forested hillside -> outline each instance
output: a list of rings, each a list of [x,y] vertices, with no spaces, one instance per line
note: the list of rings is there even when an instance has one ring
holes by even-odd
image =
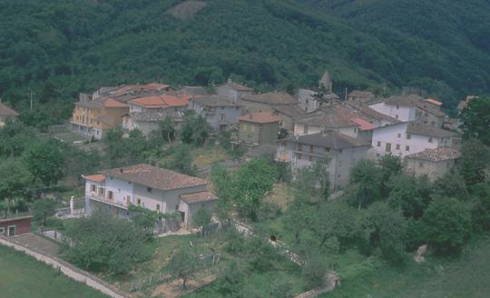
[[[314,85],[323,71],[327,69],[333,74],[336,89],[340,94],[347,88],[395,89],[404,86],[420,87],[450,103],[463,94],[490,91],[490,75],[489,34],[490,6],[486,0],[456,1],[378,1],[208,0],[204,8],[191,17],[177,19],[169,13],[169,9],[182,2],[177,0],[44,0],[7,1],[0,0],[0,96],[22,111],[26,111],[29,94],[32,90],[35,107],[54,107],[50,112],[56,112],[55,116],[67,117],[77,92],[90,90],[102,85],[155,80],[176,84],[206,84],[222,82],[230,76],[263,90],[278,88],[291,90],[296,87]]]

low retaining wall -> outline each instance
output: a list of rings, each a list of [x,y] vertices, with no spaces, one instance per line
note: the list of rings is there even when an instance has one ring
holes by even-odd
[[[54,268],[59,270],[68,277],[74,280],[85,284],[88,286],[114,298],[126,298],[131,296],[125,293],[87,272],[77,268],[70,264],[64,261],[54,257],[46,255],[31,248],[27,248],[11,241],[7,237],[0,236],[0,244],[14,249],[23,252],[39,261],[51,266]]]

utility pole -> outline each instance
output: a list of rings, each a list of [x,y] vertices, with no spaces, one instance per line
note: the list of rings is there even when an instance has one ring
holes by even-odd
[[[32,89],[29,89],[30,93],[30,111],[32,111],[33,107],[33,96]]]

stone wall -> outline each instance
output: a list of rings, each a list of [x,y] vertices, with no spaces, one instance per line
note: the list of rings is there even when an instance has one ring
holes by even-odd
[[[79,269],[64,261],[54,257],[48,256],[31,248],[27,248],[19,244],[13,242],[8,238],[0,236],[0,244],[14,249],[23,252],[39,261],[59,270],[68,277],[78,282],[80,282],[113,298],[122,298],[131,297],[130,295],[122,292],[111,285],[101,280],[87,272]]]

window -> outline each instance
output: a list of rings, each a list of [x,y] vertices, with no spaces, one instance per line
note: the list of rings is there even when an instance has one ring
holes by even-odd
[[[297,154],[297,159],[302,159],[302,154]]]
[[[405,149],[407,152],[410,151],[410,147],[407,145],[405,148]]]
[[[419,167],[421,168],[425,167],[424,166],[423,162],[419,162]]]
[[[160,204],[157,204],[156,206],[156,210],[159,211],[160,211]]]
[[[112,200],[113,198],[113,192],[112,191],[108,191],[108,199]]]
[[[139,197],[137,200],[137,205],[140,206],[141,204],[141,200]]]
[[[431,143],[433,142],[433,138],[431,137],[429,137],[428,142]]]
[[[397,136],[399,138],[401,138],[401,133],[398,133]]]
[[[330,148],[325,148],[325,152],[328,152],[326,153],[330,152]]]
[[[396,149],[399,150],[400,150],[400,144],[396,144]]]
[[[387,152],[391,152],[391,143],[386,143],[385,150]]]
[[[310,153],[313,153],[313,149],[314,149],[313,145],[310,145]]]
[[[358,131],[358,129],[356,128],[354,128],[354,132],[357,133]]]
[[[399,119],[399,115],[397,113],[395,116],[396,119]]]
[[[5,233],[5,228],[4,227],[0,227],[0,235],[4,235]]]
[[[91,192],[96,192],[96,185],[92,184],[91,187]]]
[[[399,109],[399,105],[396,105],[396,109],[398,110]]]
[[[306,125],[304,125],[303,129],[303,133],[306,134],[308,133],[308,126]]]
[[[381,146],[381,142],[379,140],[377,143],[378,148],[379,147]]]
[[[300,151],[303,151],[302,144],[298,144],[298,149],[296,150]]]
[[[151,193],[152,192],[152,188],[151,187],[147,187],[147,192]]]
[[[310,162],[313,161],[313,157],[310,155],[308,158],[308,159]]]
[[[411,135],[410,134],[406,134],[406,139],[411,139]]]
[[[225,120],[225,114],[221,113],[223,114],[220,114],[220,120],[223,121]]]

